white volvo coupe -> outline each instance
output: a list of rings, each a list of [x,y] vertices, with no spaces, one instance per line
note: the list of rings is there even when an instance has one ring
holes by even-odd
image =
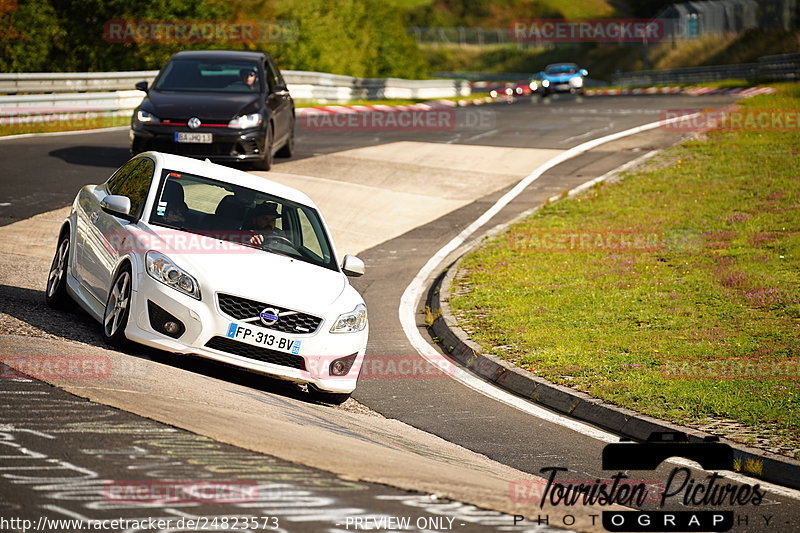
[[[60,231],[57,248],[47,282],[46,299],[50,307],[64,308],[76,302],[101,323],[104,340],[116,346],[128,340],[176,353],[197,355],[306,385],[313,398],[330,403],[342,403],[355,389],[368,338],[367,311],[363,300],[346,278],[364,274],[364,262],[347,254],[340,265],[324,221],[314,203],[302,192],[253,175],[200,160],[148,151],[129,160],[102,185],[87,185],[80,191]]]

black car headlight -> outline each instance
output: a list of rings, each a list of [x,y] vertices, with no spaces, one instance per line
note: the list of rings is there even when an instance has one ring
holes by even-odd
[[[263,118],[262,114],[258,113],[252,113],[254,114],[241,115],[234,118],[229,122],[228,127],[236,129],[246,129],[256,127],[262,124]]]
[[[138,122],[146,124],[153,124],[160,123],[160,119],[154,115],[144,110],[139,109],[136,114],[136,118]]]

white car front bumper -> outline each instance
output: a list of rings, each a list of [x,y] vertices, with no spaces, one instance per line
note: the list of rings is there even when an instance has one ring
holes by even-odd
[[[220,310],[217,294],[203,294],[200,301],[156,281],[145,273],[139,273],[137,290],[132,293],[131,312],[125,334],[132,341],[174,353],[197,355],[253,371],[300,383],[309,383],[324,391],[339,393],[350,393],[355,389],[367,343],[368,327],[357,333],[329,333],[331,326],[338,316],[336,312],[322,316],[323,320],[315,332],[302,334],[282,333],[252,322],[246,323],[226,315]],[[173,317],[184,327],[177,339],[153,327],[168,316],[152,306],[153,304]],[[330,375],[330,367],[333,362],[348,356],[354,356],[350,370],[343,376]],[[257,337],[263,342],[254,343]]]

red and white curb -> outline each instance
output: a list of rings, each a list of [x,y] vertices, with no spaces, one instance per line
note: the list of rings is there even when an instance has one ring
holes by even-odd
[[[773,88],[767,87],[733,88],[729,89],[709,87],[693,87],[689,88],[679,87],[650,87],[648,88],[624,89],[586,89],[584,93],[588,96],[605,95],[637,95],[660,94],[685,94],[693,96],[714,95],[735,95],[743,97],[748,97],[760,94],[771,94],[777,91]]]
[[[479,105],[501,101],[506,101],[506,98],[498,98],[484,97],[486,98],[461,99],[457,101],[445,100],[440,100],[414,104],[402,105],[386,105],[382,104],[370,105],[354,105],[350,106],[342,105],[319,106],[311,107],[297,108],[295,112],[298,116],[306,116],[336,114],[349,114],[369,112],[398,112],[421,111],[430,111],[434,110],[475,105]]]

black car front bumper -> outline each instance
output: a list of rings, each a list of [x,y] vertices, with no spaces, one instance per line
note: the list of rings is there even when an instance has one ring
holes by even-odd
[[[219,127],[202,127],[195,129],[179,126],[133,124],[130,132],[131,154],[147,151],[157,151],[191,157],[211,160],[217,162],[239,162],[256,161],[264,158],[266,137],[266,132],[258,128],[243,130]],[[212,143],[187,143],[177,142],[175,138],[178,132],[195,133],[210,133],[212,137]]]

